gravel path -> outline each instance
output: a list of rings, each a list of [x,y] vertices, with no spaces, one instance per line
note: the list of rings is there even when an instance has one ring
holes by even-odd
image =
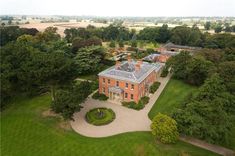
[[[150,97],[150,101],[145,107],[145,108],[139,111],[127,108],[118,104],[108,102],[104,102],[92,99],[90,95],[86,102],[82,106],[84,107],[81,111],[74,114],[75,121],[71,121],[71,125],[74,130],[80,134],[89,137],[105,137],[114,135],[127,132],[138,131],[150,131],[150,127],[151,121],[148,117],[148,114],[155,102],[158,98],[168,82],[171,76],[164,78],[159,78],[158,80],[161,84],[156,92]],[[96,126],[89,124],[85,121],[85,115],[89,110],[98,107],[105,107],[110,108],[114,111],[116,115],[116,119],[111,123],[107,125],[101,126]],[[211,151],[222,155],[229,156],[235,156],[234,151],[223,147],[211,144],[205,142],[191,137],[181,136],[180,139],[181,140],[194,145]]]
[[[95,100],[89,97],[86,102],[82,105],[83,107],[81,111],[74,114],[74,120],[76,121],[71,121],[71,125],[74,130],[82,135],[90,137],[105,137],[114,135],[126,132],[137,131],[150,131],[150,127],[151,121],[148,117],[148,113],[151,109],[157,99],[158,98],[165,87],[170,78],[170,76],[169,76],[165,78],[159,78],[158,81],[162,83],[161,84],[156,92],[150,97],[150,101],[145,107],[145,108],[139,111],[127,108],[123,106],[109,102],[106,102]],[[95,126],[90,124],[85,121],[85,114],[91,109],[96,108],[99,107],[105,107],[110,108],[114,111],[116,115],[116,119],[111,123],[107,125],[101,126]]]

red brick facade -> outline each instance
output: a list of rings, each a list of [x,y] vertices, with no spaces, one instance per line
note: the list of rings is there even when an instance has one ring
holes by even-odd
[[[123,90],[123,92],[119,96],[121,101],[133,101],[138,102],[140,98],[146,95],[148,95],[148,90],[152,83],[155,82],[158,74],[154,71],[153,71],[140,83],[135,83],[122,80],[115,79],[107,77],[99,76],[99,93],[103,93],[104,94],[110,98],[110,97],[114,95],[110,95],[109,91],[109,87],[114,87],[116,86]]]

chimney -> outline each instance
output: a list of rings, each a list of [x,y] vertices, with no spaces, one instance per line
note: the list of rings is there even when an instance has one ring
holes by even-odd
[[[129,53],[127,57],[128,63],[131,63],[131,55]]]
[[[140,69],[140,64],[138,63],[136,64],[135,65],[135,71],[139,71]]]
[[[140,65],[144,64],[143,63],[142,59],[139,59],[137,63]]]
[[[120,68],[120,61],[116,61],[116,63],[115,68],[118,69]]]

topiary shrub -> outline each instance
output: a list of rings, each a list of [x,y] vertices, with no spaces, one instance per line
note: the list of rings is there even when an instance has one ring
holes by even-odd
[[[153,118],[151,126],[152,133],[156,138],[158,140],[162,142],[163,143],[175,143],[178,139],[179,135],[177,127],[177,124],[175,120],[168,116],[160,113],[159,113]]]
[[[149,99],[151,99],[147,96],[142,96],[144,97],[141,97],[140,101],[145,105],[148,103],[149,103]]]
[[[156,92],[156,91],[159,87],[161,83],[159,82],[154,82],[150,87],[150,88],[149,92],[152,93],[152,94]]]
[[[167,76],[169,72],[167,68],[164,68],[160,76],[162,77],[166,77]]]
[[[106,95],[101,93],[100,95],[99,91],[98,91],[92,95],[92,98],[98,100],[102,101],[106,101],[108,98]]]
[[[144,105],[142,101],[140,100],[138,103],[137,105],[137,103],[133,101],[127,102],[122,102],[122,105],[129,108],[137,110],[139,110],[143,109],[145,105]]]

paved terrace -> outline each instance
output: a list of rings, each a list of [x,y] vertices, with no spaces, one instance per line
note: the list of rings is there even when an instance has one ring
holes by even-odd
[[[87,100],[84,104],[82,104],[83,107],[81,111],[74,114],[74,120],[76,121],[71,121],[71,125],[74,130],[82,135],[90,137],[105,137],[114,135],[127,132],[138,131],[150,131],[150,127],[151,121],[148,117],[148,113],[151,109],[155,102],[158,98],[168,82],[170,78],[169,73],[168,77],[164,78],[159,77],[158,81],[162,83],[161,84],[157,91],[150,97],[150,101],[149,102],[145,107],[145,108],[139,111],[127,108],[123,106],[121,106],[117,104],[95,100],[90,97]],[[115,120],[109,124],[108,125],[100,126],[95,126],[90,124],[86,122],[85,117],[86,111],[87,113],[90,109],[97,108],[99,107],[105,107],[110,108],[115,112],[116,116]]]

